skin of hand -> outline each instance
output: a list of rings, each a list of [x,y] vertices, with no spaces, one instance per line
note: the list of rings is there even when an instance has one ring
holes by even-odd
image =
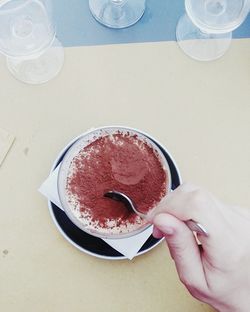
[[[236,207],[223,204],[211,194],[205,190],[190,184],[183,184],[174,191],[169,194],[148,217],[150,222],[154,224],[154,236],[158,238],[165,237],[171,255],[175,263],[179,278],[186,287],[193,297],[210,305],[220,312],[250,312],[250,210],[240,207]],[[183,221],[193,220],[199,223],[206,228],[209,237],[197,235],[202,245],[199,246],[193,233]]]

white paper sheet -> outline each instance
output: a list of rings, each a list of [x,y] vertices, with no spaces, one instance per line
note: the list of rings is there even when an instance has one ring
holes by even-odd
[[[105,242],[118,251],[126,257],[131,260],[134,258],[140,249],[152,233],[152,227],[150,227],[143,232],[129,238],[119,239],[103,239]],[[57,180],[60,164],[50,175],[44,182],[39,189],[39,192],[49,199],[52,202],[61,209],[63,210],[60,201],[57,188]]]

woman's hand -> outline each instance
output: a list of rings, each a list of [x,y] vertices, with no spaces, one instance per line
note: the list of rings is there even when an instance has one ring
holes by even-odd
[[[165,198],[149,217],[150,221],[154,224],[154,236],[159,237],[165,236],[171,255],[175,263],[180,279],[194,297],[209,304],[221,312],[250,312],[250,210],[239,207],[228,206],[222,203],[205,190],[189,184],[183,184]],[[208,237],[198,235],[198,239],[202,243],[202,247],[198,245],[194,235],[184,222],[191,219],[204,226],[208,233]]]

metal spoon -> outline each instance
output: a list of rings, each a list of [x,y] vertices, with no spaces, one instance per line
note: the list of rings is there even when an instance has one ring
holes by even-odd
[[[141,212],[137,210],[136,206],[130,198],[125,194],[121,192],[115,191],[109,191],[105,193],[104,196],[110,198],[114,200],[123,202],[129,210],[134,212],[142,218],[146,219],[146,214],[142,213]],[[184,222],[189,228],[192,231],[204,236],[208,236],[208,233],[206,229],[200,224],[192,220],[188,220]]]
[[[144,214],[140,212],[137,210],[135,205],[131,199],[131,198],[126,195],[123,193],[116,191],[109,191],[104,194],[104,196],[112,199],[118,201],[123,202],[128,209],[129,211],[134,212],[142,218],[146,218],[146,214]]]

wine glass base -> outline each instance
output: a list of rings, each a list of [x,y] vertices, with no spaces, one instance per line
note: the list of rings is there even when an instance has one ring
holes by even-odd
[[[184,52],[188,56],[196,60],[203,61],[208,61],[215,60],[219,58],[224,55],[229,48],[231,43],[232,36],[232,32],[221,34],[211,34],[203,32],[193,24],[187,15],[183,15],[179,20],[177,25],[176,32],[176,36],[177,42],[180,47]]]
[[[38,56],[27,59],[19,58],[7,57],[7,66],[9,70],[15,78],[23,82],[30,84],[42,84],[47,82],[55,77],[61,70],[64,63],[64,50],[61,44],[58,39],[55,39],[51,46],[43,53]]]
[[[145,9],[145,0],[124,0],[124,3],[120,4],[114,3],[110,0],[89,0],[89,4],[90,10],[95,19],[102,24],[108,27],[113,28],[125,28],[131,26],[140,20],[144,13]]]

